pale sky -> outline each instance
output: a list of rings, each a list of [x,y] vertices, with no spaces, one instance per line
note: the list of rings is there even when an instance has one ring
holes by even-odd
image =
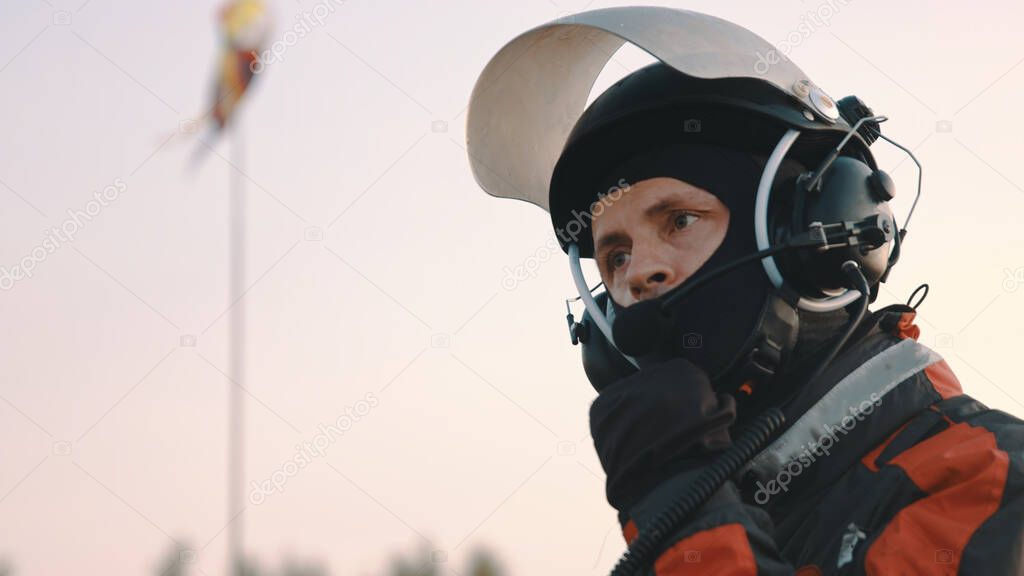
[[[239,116],[249,203],[249,287],[239,301],[248,313],[246,484],[290,472],[282,486],[240,515],[251,554],[274,566],[287,557],[321,560],[334,574],[381,574],[390,555],[429,546],[448,558],[441,572],[454,575],[477,544],[495,549],[513,574],[605,574],[623,548],[588,432],[587,412],[594,395],[566,333],[563,299],[573,294],[565,255],[546,251],[553,236],[546,213],[530,205],[487,197],[473,182],[464,151],[465,106],[477,76],[493,53],[517,34],[563,14],[623,3],[581,0],[382,2],[347,0],[263,73]],[[122,187],[112,202],[82,223],[74,238],[40,260],[31,276],[0,292],[0,461],[0,554],[21,574],[147,574],[176,541],[197,550],[192,573],[222,574],[225,567],[228,309],[239,295],[228,293],[228,195],[230,142],[220,141],[197,169],[188,170],[197,139],[181,128],[207,108],[216,49],[215,1],[6,0],[0,10],[0,267],[11,269],[108,186]],[[1018,31],[1024,12],[1018,2],[736,1],[649,2],[706,12],[748,27],[772,42],[784,41],[810,11],[831,9],[829,20],[793,49],[789,56],[834,98],[856,93],[888,121],[884,132],[914,149],[925,166],[924,190],[899,263],[876,306],[904,300],[918,284],[930,282],[931,294],[919,311],[920,340],[945,356],[968,392],[990,406],[1024,417],[1024,396],[1016,355],[1024,337],[1024,239],[1019,228],[1024,199],[1020,104],[1024,88],[1024,46]],[[879,142],[874,153],[898,182],[897,212],[907,213],[917,174],[900,152]],[[335,422],[346,429],[302,469],[285,468],[302,446]],[[279,37],[319,2],[278,0],[273,4]],[[641,55],[625,50],[609,65],[600,87],[646,62]],[[509,290],[501,284],[507,269],[543,256],[535,276]]]

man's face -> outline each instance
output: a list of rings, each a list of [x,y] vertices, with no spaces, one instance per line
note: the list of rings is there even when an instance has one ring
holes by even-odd
[[[705,190],[674,178],[656,177],[634,184],[615,201],[607,205],[593,220],[592,234],[594,238],[595,256],[603,282],[615,302],[626,307],[640,301],[658,297],[683,282],[706,262],[723,241],[728,228],[729,210],[718,198]]]

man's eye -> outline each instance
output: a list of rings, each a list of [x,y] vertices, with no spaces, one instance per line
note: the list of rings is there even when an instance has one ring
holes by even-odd
[[[696,214],[686,213],[684,212],[676,214],[673,218],[673,225],[676,230],[683,229],[691,225],[700,218]]]
[[[614,270],[619,268],[625,265],[628,260],[628,253],[619,251],[621,252],[615,252],[610,255],[607,260],[608,265],[609,269]]]

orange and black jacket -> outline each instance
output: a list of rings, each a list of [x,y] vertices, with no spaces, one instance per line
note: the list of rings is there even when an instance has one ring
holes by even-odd
[[[1024,421],[986,406],[964,394],[956,377],[939,354],[916,341],[920,332],[913,322],[915,311],[905,306],[875,314],[874,328],[833,362],[821,378],[827,384],[766,448],[687,520],[663,547],[649,573],[657,576],[704,575],[955,575],[1024,575]],[[692,481],[692,475],[678,477],[661,484],[619,519],[628,543]]]

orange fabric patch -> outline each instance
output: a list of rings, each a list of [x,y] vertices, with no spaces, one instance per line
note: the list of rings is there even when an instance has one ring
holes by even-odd
[[[796,571],[795,576],[822,576],[822,572],[818,566],[814,565],[809,565],[800,568]]]
[[[896,327],[896,335],[902,339],[911,338],[915,340],[919,339],[920,329],[913,322],[916,316],[916,311],[902,313],[899,321]]]
[[[894,439],[901,432],[906,428],[910,421],[908,421],[902,425],[886,439],[863,457],[862,458],[862,464],[872,472],[878,472],[879,469],[876,463],[877,459],[886,448]]]
[[[962,388],[957,378],[948,365],[945,360],[940,360],[925,368],[925,373],[932,384],[936,392],[944,399],[952,398],[963,394]]]
[[[866,559],[866,572],[870,575],[915,574],[957,574],[962,551],[977,528],[998,509],[1004,491],[1009,465],[1008,455],[997,446],[994,435],[986,429],[959,423],[922,442],[894,458],[890,463],[901,467],[918,487],[930,495],[900,510],[869,549]]]
[[[681,576],[690,574],[724,576],[756,576],[757,572],[756,562],[745,531],[741,524],[732,523],[699,532],[679,541],[661,555],[655,563],[655,576]]]
[[[638,534],[638,528],[632,520],[629,520],[623,528],[622,531],[625,540],[628,546],[637,538]]]

